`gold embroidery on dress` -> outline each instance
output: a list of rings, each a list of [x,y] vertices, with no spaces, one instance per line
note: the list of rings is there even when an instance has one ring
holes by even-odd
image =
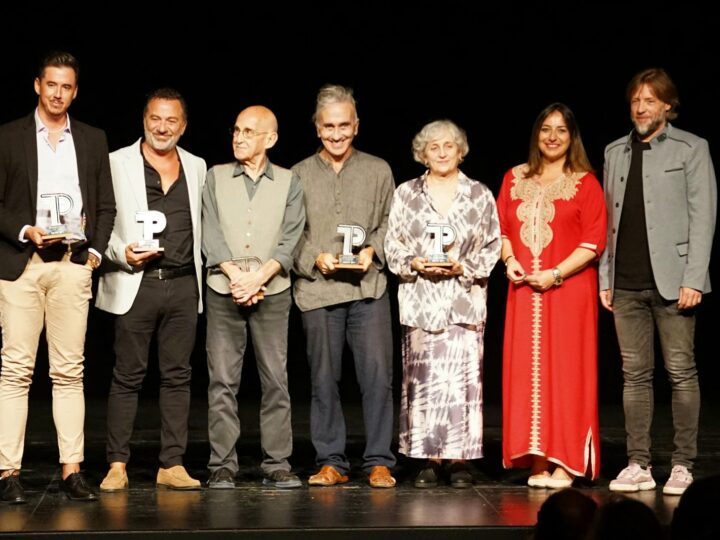
[[[553,233],[550,225],[555,215],[554,200],[571,200],[577,192],[580,179],[587,173],[573,173],[569,175],[563,175],[551,183],[543,187],[537,182],[524,176],[527,171],[527,165],[520,165],[513,168],[513,185],[510,191],[511,200],[522,200],[517,209],[517,217],[521,223],[520,236],[521,240],[530,250],[534,258],[538,257],[544,248],[552,241]]]
[[[538,272],[543,268],[540,256],[543,250],[553,240],[553,232],[550,225],[555,215],[554,200],[571,200],[577,192],[579,181],[587,173],[574,173],[570,175],[563,175],[548,185],[542,186],[536,181],[526,178],[527,164],[513,168],[513,185],[510,191],[511,200],[522,200],[517,209],[517,217],[521,223],[520,239],[529,249],[532,255],[531,267],[533,272]],[[532,348],[531,380],[529,454],[544,455],[542,450],[541,423],[542,404],[541,393],[541,341],[543,321],[543,294],[533,291],[531,300],[532,304],[532,331],[531,336]]]

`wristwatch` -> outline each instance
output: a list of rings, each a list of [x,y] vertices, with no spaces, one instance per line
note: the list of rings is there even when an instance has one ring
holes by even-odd
[[[551,269],[552,275],[554,279],[554,285],[557,286],[561,285],[563,281],[563,278],[561,273],[559,269],[557,267]]]

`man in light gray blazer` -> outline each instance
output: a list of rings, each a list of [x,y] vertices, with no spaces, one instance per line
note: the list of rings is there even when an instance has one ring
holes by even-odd
[[[608,145],[605,151],[605,190],[609,219],[607,248],[600,261],[600,298],[604,307],[613,312],[618,340],[623,360],[624,386],[623,396],[629,464],[609,486],[612,491],[631,492],[656,488],[650,466],[650,432],[653,410],[654,331],[657,327],[666,370],[671,383],[675,450],[672,456],[672,472],[662,491],[668,495],[681,495],[692,481],[693,462],[696,457],[700,396],[694,352],[695,310],[704,293],[710,292],[709,263],[716,218],[716,179],[706,140],[672,126],[668,121],[677,117],[678,93],[673,82],[664,70],[652,68],[638,73],[630,82],[627,93],[634,130],[628,135]]]
[[[118,213],[105,256],[112,266],[100,279],[96,307],[117,315],[115,323],[115,346],[116,360],[108,402],[107,435],[107,459],[111,467],[100,488],[103,492],[128,489],[126,468],[130,455],[129,444],[137,410],[138,396],[146,373],[151,339],[157,331],[160,379],[161,447],[156,485],[177,490],[200,489],[200,482],[190,477],[182,465],[187,443],[191,372],[190,357],[194,346],[198,313],[202,311],[201,292],[201,219],[202,191],[206,169],[205,161],[179,148],[177,144],[187,125],[186,105],[181,95],[173,89],[160,89],[149,95],[144,112],[144,138],[109,155]],[[158,247],[137,245],[144,233],[144,220],[155,223],[153,240],[157,240]]]

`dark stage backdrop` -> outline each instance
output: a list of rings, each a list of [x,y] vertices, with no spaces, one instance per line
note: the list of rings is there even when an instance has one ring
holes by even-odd
[[[161,86],[174,86],[185,95],[190,107],[189,126],[181,144],[213,165],[233,159],[227,129],[241,109],[254,103],[270,106],[279,118],[280,138],[270,158],[287,167],[317,150],[318,142],[310,120],[318,87],[330,81],[354,87],[361,121],[356,147],[387,159],[399,184],[423,171],[411,158],[411,138],[426,122],[447,116],[467,130],[471,151],[462,169],[497,192],[504,171],[525,160],[530,128],[537,113],[552,101],[564,101],[576,112],[592,162],[601,176],[603,147],[631,129],[624,88],[635,71],[652,66],[666,67],[680,89],[682,104],[676,125],[709,139],[715,162],[720,164],[720,141],[715,132],[720,121],[716,83],[720,69],[714,53],[719,20],[694,5],[628,7],[603,3],[521,7],[511,3],[481,8],[479,3],[440,2],[425,10],[421,4],[359,3],[339,9],[336,3],[301,2],[286,11],[272,6],[265,9],[214,7],[210,1],[181,14],[176,7],[137,9],[120,2],[85,11],[63,4],[52,8],[3,5],[0,9],[0,49],[3,53],[0,123],[29,113],[37,102],[32,86],[39,57],[53,47],[72,51],[82,65],[78,98],[70,111],[78,118],[107,130],[111,151],[134,142],[142,133],[141,113],[146,92]],[[485,361],[486,402],[497,404],[500,399],[502,330],[506,281],[499,267],[491,278]],[[92,309],[88,334],[87,393],[101,396],[107,393],[113,363],[112,318]],[[719,313],[716,293],[705,297],[698,320],[697,349],[704,399],[719,400],[720,378],[712,317]],[[600,396],[603,401],[619,402],[621,387],[620,361],[609,314],[600,313]],[[300,320],[296,311],[291,317],[289,369],[293,399],[308,400],[309,385]],[[194,358],[194,395],[204,394],[207,377],[204,362],[204,322],[201,318]],[[39,361],[33,395],[47,395],[47,365]],[[256,395],[258,386],[254,369],[246,369],[241,394]],[[357,397],[352,368],[348,366],[345,393]],[[663,376],[656,384],[665,400],[669,392]],[[718,287],[718,248],[711,269]],[[396,351],[396,384],[402,371]],[[158,380],[152,369],[148,381]]]

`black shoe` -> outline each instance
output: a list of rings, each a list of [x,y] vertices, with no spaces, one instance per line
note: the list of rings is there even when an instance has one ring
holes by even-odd
[[[450,465],[448,469],[449,473],[450,485],[454,488],[462,489],[469,488],[473,485],[473,478],[466,463],[462,462],[455,462]]]
[[[436,462],[430,460],[415,478],[414,485],[417,488],[429,488],[436,487],[438,483],[440,465]]]
[[[232,472],[225,468],[220,468],[213,471],[207,482],[207,487],[210,489],[217,489],[230,490],[235,488],[234,475]]]
[[[302,487],[302,482],[295,474],[289,471],[281,470],[276,470],[267,474],[263,480],[263,485],[270,486],[281,489],[290,489]]]
[[[11,504],[22,504],[26,502],[25,494],[19,478],[19,474],[12,474],[4,478],[0,479],[0,501]]]
[[[97,501],[97,497],[80,472],[70,474],[67,478],[59,482],[61,491],[65,492],[69,499],[79,501],[88,502]]]

